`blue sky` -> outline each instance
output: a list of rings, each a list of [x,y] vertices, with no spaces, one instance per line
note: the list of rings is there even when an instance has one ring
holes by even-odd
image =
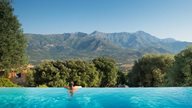
[[[23,29],[25,33],[35,33],[50,34],[54,33],[75,32],[83,32],[90,33],[95,30],[103,32],[133,32],[141,30],[147,32],[160,38],[166,38],[170,37],[179,40],[188,41],[192,41],[192,0],[13,0],[14,13],[19,19]]]

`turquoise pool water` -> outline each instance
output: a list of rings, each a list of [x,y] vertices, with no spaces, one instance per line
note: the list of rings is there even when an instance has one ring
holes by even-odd
[[[67,90],[68,89],[62,88],[0,88],[0,108],[192,108],[192,88],[82,88],[75,92],[73,96],[71,96]]]

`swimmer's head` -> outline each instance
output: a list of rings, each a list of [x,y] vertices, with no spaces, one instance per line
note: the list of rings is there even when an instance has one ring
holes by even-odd
[[[74,82],[72,81],[69,83],[69,87],[72,88],[74,86]]]

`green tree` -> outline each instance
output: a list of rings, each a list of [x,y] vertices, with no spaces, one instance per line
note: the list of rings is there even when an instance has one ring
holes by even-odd
[[[168,75],[170,86],[192,86],[192,47],[188,47],[188,48],[182,51],[175,56],[175,60],[171,73]]]
[[[27,71],[26,76],[26,80],[24,86],[29,87],[34,87],[35,86],[34,77],[33,70],[31,69]]]
[[[64,74],[67,72],[67,68],[59,62],[47,61],[44,62],[39,65],[40,66],[35,67],[34,72],[34,81],[36,85],[37,86],[42,85],[46,85],[50,87],[59,87],[67,85],[66,80],[67,76],[68,78],[67,74]]]
[[[78,85],[80,85],[84,87],[92,87],[99,86],[99,74],[93,64],[84,61],[78,60],[71,60],[63,62],[59,61],[49,61],[42,63],[38,66],[35,69],[34,76],[34,80],[36,84],[36,86],[42,85],[46,85],[50,87],[60,87],[65,86],[69,84],[69,82],[73,81]]]
[[[166,76],[174,62],[174,60],[173,56],[169,55],[145,55],[137,61],[135,61],[135,63],[131,72],[128,74],[129,86],[133,86],[137,87],[139,86],[150,87],[165,86],[167,83],[167,78]]]
[[[21,26],[17,18],[13,13],[13,9],[11,5],[10,0],[0,0],[0,70],[7,70],[17,68],[22,66],[26,61],[25,51],[26,45],[26,40],[22,31]]]
[[[117,87],[120,83],[120,85],[124,85],[127,84],[127,72],[123,72],[119,70],[118,69],[117,78]]]
[[[101,81],[100,86],[103,87],[111,87],[116,85],[117,81],[117,75],[118,71],[115,61],[113,59],[104,57],[100,57],[95,59],[94,58],[93,62],[96,68],[99,73],[100,81]]]
[[[128,77],[128,85],[131,87],[138,87],[143,86],[142,83],[144,80],[144,74],[143,69],[142,71],[140,64],[142,64],[138,61],[140,60],[136,61],[135,60],[134,65],[131,71],[126,75],[128,75],[127,79]]]
[[[78,85],[80,85],[86,87],[94,87],[99,86],[100,82],[99,78],[99,74],[96,70],[96,69],[92,63],[90,63],[80,60],[70,60],[65,62],[65,66],[69,69],[69,75],[68,82],[71,81],[77,82],[75,83]]]

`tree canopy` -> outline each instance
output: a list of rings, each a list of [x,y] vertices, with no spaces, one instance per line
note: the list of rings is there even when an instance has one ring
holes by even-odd
[[[192,47],[188,47],[188,48],[182,51],[175,56],[175,61],[171,72],[169,76],[170,79],[169,80],[171,86],[192,86]]]
[[[136,60],[132,70],[129,74],[128,77],[129,82],[129,86],[140,87],[138,86],[148,87],[165,86],[167,82],[166,77],[166,75],[169,71],[174,61],[174,60],[173,56],[169,55],[155,55],[151,54],[153,55],[145,55],[137,61]]]
[[[100,82],[98,73],[99,74],[93,64],[90,64],[87,62],[79,60],[74,61],[72,60],[71,60],[63,62],[59,61],[54,62],[54,61],[49,62],[45,62],[41,64],[35,68],[34,80],[37,85],[44,85],[44,84],[51,87],[60,87],[68,85],[69,82],[73,81],[78,85],[80,85],[84,87],[88,87],[99,86]]]
[[[6,70],[20,67],[21,66],[26,62],[25,50],[26,46],[26,40],[24,36],[21,28],[21,24],[19,22],[17,18],[13,13],[13,9],[11,5],[10,0],[0,0],[0,70]]]
[[[117,75],[118,71],[115,61],[113,59],[104,57],[101,57],[94,59],[93,62],[96,68],[99,73],[100,81],[101,79],[101,85],[99,86],[104,87],[108,87],[115,86],[117,82]]]
[[[46,61],[35,67],[34,72],[34,76],[33,74],[35,86],[45,85],[51,87],[60,87],[68,85],[70,81],[71,82],[72,81],[76,83],[76,85],[80,85],[84,87],[99,87],[97,86],[105,87],[109,87],[116,86],[118,73],[118,70],[115,64],[116,64],[114,60],[107,58],[101,57],[103,58],[97,58],[95,59],[91,62],[79,60],[58,61]]]

